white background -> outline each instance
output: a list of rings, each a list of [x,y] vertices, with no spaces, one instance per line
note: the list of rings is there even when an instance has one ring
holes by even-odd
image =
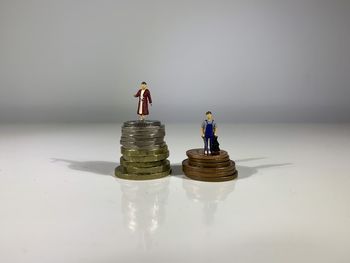
[[[134,118],[136,111],[136,100],[132,97],[142,80],[148,82],[154,99],[153,118],[165,121],[197,122],[208,109],[215,112],[219,121],[257,122],[322,121],[332,122],[350,121],[350,73],[350,0],[275,0],[163,1],[77,0],[73,1],[33,0],[0,0],[0,121],[12,122],[17,121],[37,122],[44,121],[123,121]]]

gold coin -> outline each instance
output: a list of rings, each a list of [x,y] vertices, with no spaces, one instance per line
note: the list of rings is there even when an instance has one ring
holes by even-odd
[[[164,141],[163,143],[151,145],[145,146],[126,145],[122,145],[122,147],[123,147],[130,150],[151,150],[158,149],[166,145],[166,144]]]
[[[144,167],[128,166],[123,166],[123,167],[127,173],[136,174],[150,174],[162,172],[166,171],[170,169],[170,163],[167,159],[166,162],[166,163],[159,166],[149,167]]]
[[[125,167],[127,166],[140,167],[138,168],[147,167],[153,167],[162,165],[166,164],[166,162],[167,160],[156,161],[148,162],[133,162],[125,160],[122,156],[120,159],[120,164]]]
[[[140,150],[134,149],[129,149],[122,146],[121,148],[121,152],[123,155],[132,156],[147,156],[151,155],[160,154],[168,152],[168,148],[167,145],[164,145],[164,146],[156,148],[152,150],[146,150],[138,149]]]
[[[169,151],[166,151],[166,153],[157,154],[146,156],[133,156],[123,155],[123,157],[126,161],[133,162],[151,162],[160,161],[165,159],[169,157]]]
[[[161,172],[149,174],[139,174],[127,173],[123,167],[122,166],[118,166],[115,170],[115,176],[119,178],[133,180],[146,180],[157,179],[162,178],[167,176],[171,173],[171,169]]]

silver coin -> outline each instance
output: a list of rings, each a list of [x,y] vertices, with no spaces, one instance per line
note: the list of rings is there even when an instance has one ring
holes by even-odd
[[[154,130],[138,131],[122,131],[122,135],[133,136],[139,136],[152,135],[150,136],[155,135],[165,135],[165,130],[163,129],[161,130]]]
[[[125,136],[121,137],[120,141],[125,142],[137,143],[138,142],[164,142],[164,137],[144,137],[140,138],[130,137],[123,137]]]
[[[166,126],[163,124],[159,124],[161,125],[133,125],[135,126],[131,125],[127,126],[128,125],[122,125],[121,128],[124,129],[156,129],[163,128]]]
[[[145,127],[138,126],[140,127],[134,126],[122,127],[122,132],[143,132],[156,131],[165,130],[165,126],[163,125],[159,125],[161,126],[143,126]]]
[[[160,121],[152,120],[134,120],[130,121],[127,121],[123,123],[123,127],[140,127],[157,126],[161,126],[161,122]]]
[[[156,139],[151,139],[135,140],[124,140],[126,139],[120,140],[121,145],[127,144],[131,146],[136,146],[140,147],[144,146],[157,145],[165,142],[163,138],[154,138]]]
[[[155,130],[139,131],[124,131],[124,130],[121,132],[122,136],[144,136],[151,135],[149,136],[156,135],[164,135],[165,137],[165,131],[164,129],[162,130]]]
[[[155,133],[151,134],[147,134],[137,135],[129,134],[131,135],[122,134],[121,139],[121,140],[125,139],[126,140],[130,140],[134,141],[146,139],[147,139],[164,138],[165,136],[164,134],[158,133],[159,134]]]
[[[162,145],[166,142],[162,141],[158,142],[149,141],[139,142],[132,142],[120,141],[121,145],[127,148],[131,148],[135,147],[143,149],[143,147],[147,147],[158,146]]]
[[[147,138],[138,139],[140,138],[125,137],[121,137],[121,142],[125,142],[138,144],[140,145],[152,143],[159,143],[164,142],[164,137]]]
[[[137,129],[131,128],[133,129],[127,129],[123,128],[121,131],[123,132],[121,133],[134,134],[141,134],[158,133],[165,133],[165,128],[151,128]]]
[[[152,133],[136,134],[127,134],[123,133],[121,136],[121,137],[135,139],[152,138],[156,138],[165,137],[165,134],[161,133]]]
[[[133,138],[137,139],[150,138],[158,138],[163,137],[163,138],[165,137],[165,133],[146,133],[138,134],[126,133],[122,133],[121,138]]]

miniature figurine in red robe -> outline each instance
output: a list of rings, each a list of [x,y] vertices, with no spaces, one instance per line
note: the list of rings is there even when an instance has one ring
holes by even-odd
[[[137,113],[140,117],[140,120],[144,120],[146,115],[147,115],[149,114],[148,105],[149,102],[152,106],[152,101],[150,92],[148,88],[147,89],[147,85],[146,81],[141,83],[141,87],[138,91],[134,96],[135,97],[139,97],[139,99]]]

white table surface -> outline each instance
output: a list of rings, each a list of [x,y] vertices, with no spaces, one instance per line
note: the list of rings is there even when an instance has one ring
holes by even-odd
[[[199,124],[166,124],[166,140],[171,153],[170,157],[173,167],[173,175],[163,179],[137,182],[118,179],[112,176],[120,156],[120,124],[74,124],[26,125],[0,125],[0,263],[26,262],[65,263],[82,262],[86,263],[145,262],[257,262],[261,263],[312,262],[350,263],[350,125],[308,124],[218,124],[219,138],[222,149],[227,150],[237,165],[239,176],[237,180],[221,183],[207,183],[186,179],[181,172],[181,164],[187,149],[201,147],[203,142],[199,136]]]

